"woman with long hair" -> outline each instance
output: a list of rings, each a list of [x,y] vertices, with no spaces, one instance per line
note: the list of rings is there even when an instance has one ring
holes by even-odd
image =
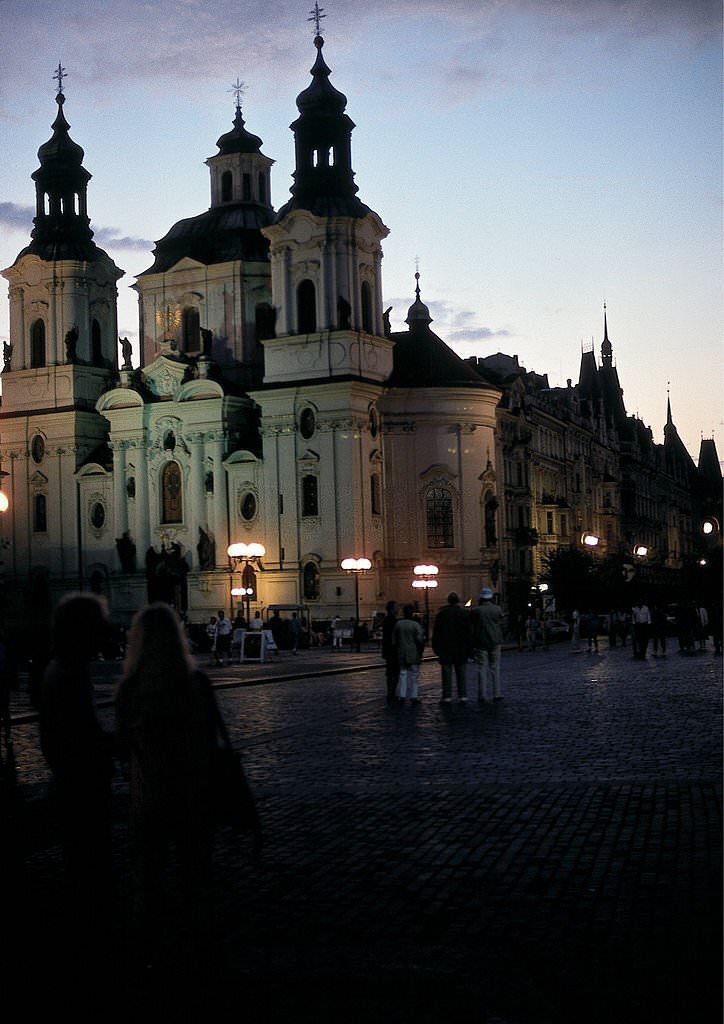
[[[129,829],[135,924],[148,953],[153,956],[170,907],[165,890],[172,846],[175,850],[180,890],[184,901],[182,922],[175,922],[177,935],[182,931],[191,943],[203,943],[209,934],[211,902],[210,884],[213,840],[213,820],[211,810],[212,769],[220,718],[208,677],[195,667],[181,623],[170,605],[155,602],[137,613],[131,627],[123,676],[116,695],[119,744],[129,763]]]

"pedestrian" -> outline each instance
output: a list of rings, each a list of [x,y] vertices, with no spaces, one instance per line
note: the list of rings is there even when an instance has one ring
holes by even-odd
[[[100,922],[111,891],[111,788],[114,742],[113,736],[103,730],[96,714],[90,666],[104,640],[108,626],[107,607],[103,599],[91,593],[71,593],[58,603],[52,622],[52,657],[46,668],[41,685],[39,717],[41,748],[52,775],[52,793],[61,835],[69,908],[80,927],[75,930],[91,943],[99,941],[91,927],[91,921]]]
[[[526,620],[526,637],[528,649],[530,651],[535,651],[537,644],[539,625],[534,612],[531,613]]]
[[[633,605],[632,612],[633,644],[634,649],[633,653],[633,657],[639,660],[645,660],[648,644],[651,621],[650,611],[647,605],[642,600]]]
[[[572,613],[572,627],[571,640],[574,651],[580,651],[581,626],[581,617],[578,609],[574,609]]]
[[[502,627],[502,612],[499,606],[493,602],[493,591],[489,588],[483,588],[480,593],[478,606],[470,611],[470,623],[473,658],[476,665],[477,693],[479,702],[487,701],[489,694],[489,677],[492,676],[493,688],[493,699],[497,701],[502,699],[501,686],[501,653],[503,640]]]
[[[458,700],[462,703],[467,703],[466,664],[470,649],[470,638],[468,614],[460,605],[460,599],[458,593],[452,592],[448,595],[447,603],[437,614],[434,624],[432,638],[432,647],[440,662],[442,681],[442,703],[447,704],[452,701],[452,678],[454,673],[456,681]]]
[[[707,610],[703,604],[696,605],[696,628],[695,633],[699,648],[703,652],[706,648],[706,640],[709,634],[709,618]]]
[[[210,657],[210,664],[220,664],[217,654],[217,621],[216,616],[211,616],[205,631],[209,645]]]
[[[254,615],[249,624],[249,629],[253,631],[262,631],[263,627],[263,623],[261,615],[261,612],[257,610]]]
[[[268,622],[268,627],[271,631],[275,644],[279,650],[282,646],[286,627],[284,621],[281,617],[278,609],[275,609]]]
[[[659,604],[651,606],[651,626],[652,652],[654,656],[658,656],[660,647],[662,657],[666,657],[666,638],[667,620],[665,608]]]
[[[599,641],[600,621],[598,615],[590,608],[585,617],[585,633],[588,643],[588,653],[599,653]]]
[[[415,606],[407,603],[403,608],[403,617],[396,622],[392,635],[392,642],[395,648],[399,671],[396,696],[399,703],[404,704],[406,697],[413,703],[419,703],[420,699],[418,690],[419,682],[420,664],[425,642],[423,628],[415,618]]]
[[[342,646],[343,635],[342,630],[342,621],[339,615],[337,615],[333,618],[331,633],[332,631],[332,648],[341,648]]]
[[[292,650],[292,654],[296,655],[298,651],[303,631],[303,626],[301,621],[298,616],[297,612],[293,612],[290,624],[290,629]]]
[[[230,665],[231,655],[232,625],[230,619],[226,617],[223,610],[219,610],[216,625],[216,661],[217,665],[223,665],[224,659]]]
[[[395,704],[397,700],[397,686],[399,675],[399,666],[396,647],[393,641],[393,632],[398,620],[398,603],[394,600],[389,600],[386,605],[386,613],[382,621],[382,632],[381,651],[385,664],[386,700],[388,704]]]
[[[171,847],[175,847],[179,889],[184,902],[180,938],[201,953],[209,938],[213,831],[212,807],[212,768],[220,720],[209,678],[195,667],[175,612],[161,601],[147,606],[137,613],[132,623],[123,675],[116,696],[117,723],[119,747],[127,759],[129,783],[129,839],[131,860],[133,921],[144,962],[155,957],[168,922],[167,873]]]

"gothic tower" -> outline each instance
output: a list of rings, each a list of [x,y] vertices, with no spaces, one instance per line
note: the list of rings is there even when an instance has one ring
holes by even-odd
[[[83,167],[84,150],[71,139],[64,112],[63,69],[58,67],[57,112],[50,139],[38,150],[40,166],[32,175],[36,189],[36,213],[30,243],[3,274],[10,283],[10,342],[5,352],[0,437],[5,471],[10,473],[9,484],[11,527],[9,565],[14,575],[41,569],[52,575],[61,588],[76,586],[88,576],[77,538],[85,527],[102,534],[107,519],[107,497],[102,490],[90,492],[82,504],[75,476],[94,451],[104,444],[106,423],[95,411],[95,403],[117,371],[116,281],[123,275],[108,255],[95,244],[87,211],[87,185],[92,175]]]

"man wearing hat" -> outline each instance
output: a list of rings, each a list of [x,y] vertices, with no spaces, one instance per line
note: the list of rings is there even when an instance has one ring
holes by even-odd
[[[493,601],[493,591],[489,588],[483,588],[480,593],[478,606],[470,612],[471,635],[478,687],[478,700],[482,702],[488,699],[489,688],[488,684],[489,674],[493,675],[493,700],[502,700],[500,678],[500,665],[502,641],[502,610]]]

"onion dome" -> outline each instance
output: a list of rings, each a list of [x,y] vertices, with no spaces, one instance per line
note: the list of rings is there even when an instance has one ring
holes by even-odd
[[[313,79],[311,84],[299,94],[296,100],[297,107],[301,114],[307,114],[314,113],[318,115],[335,116],[343,114],[346,108],[347,100],[346,96],[334,87],[329,80],[331,72],[324,59],[322,52],[324,39],[318,34],[314,39],[314,44],[318,51],[314,65],[310,71]]]
[[[261,138],[247,131],[240,106],[237,105],[232,130],[220,137],[217,141],[220,155],[259,153],[262,143]]]
[[[416,283],[416,301],[409,307],[407,317],[405,322],[411,326],[415,323],[421,322],[428,325],[432,322],[429,309],[421,300],[419,283],[420,275],[417,271],[415,275]]]

